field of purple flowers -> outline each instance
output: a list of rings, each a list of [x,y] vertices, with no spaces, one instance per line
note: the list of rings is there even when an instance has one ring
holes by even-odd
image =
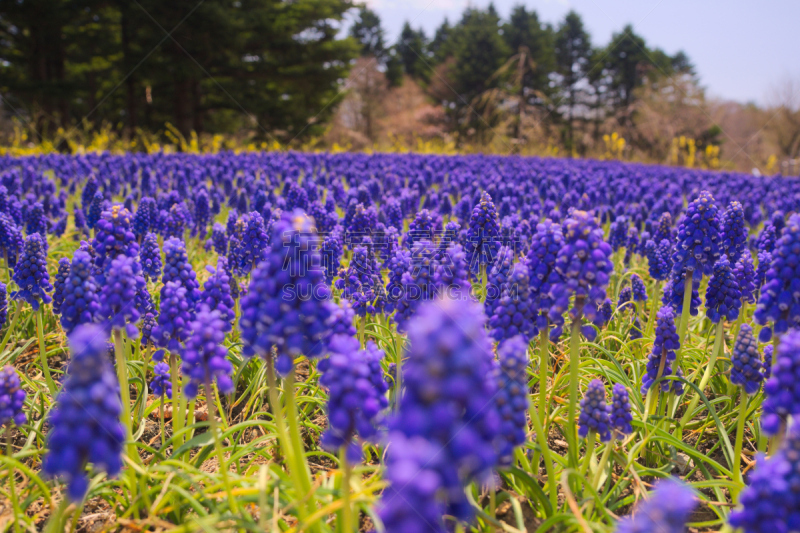
[[[0,369],[0,415],[6,452],[0,457],[0,529],[15,531],[386,531],[392,533],[492,531],[670,532],[705,530],[788,533],[800,528],[800,404],[800,179],[592,161],[508,157],[280,153],[0,157]]]

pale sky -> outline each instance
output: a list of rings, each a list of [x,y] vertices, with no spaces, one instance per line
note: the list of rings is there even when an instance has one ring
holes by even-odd
[[[661,48],[671,54],[684,49],[695,66],[702,85],[706,87],[710,95],[745,102],[766,103],[770,88],[789,75],[800,79],[800,0],[495,0],[495,6],[502,17],[507,18],[513,6],[521,2],[530,10],[537,11],[541,20],[556,26],[571,8],[580,14],[595,46],[608,44],[613,32],[618,32],[630,22],[636,33],[644,37],[649,46]],[[389,43],[395,43],[405,20],[409,20],[414,28],[422,27],[429,38],[447,15],[451,23],[459,20],[462,10],[469,5],[482,8],[488,6],[490,0],[367,0],[367,4],[380,15]]]

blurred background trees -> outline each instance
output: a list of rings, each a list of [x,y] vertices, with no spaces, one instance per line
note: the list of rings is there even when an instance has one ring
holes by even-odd
[[[413,146],[430,141],[462,150],[594,156],[607,152],[605,137],[615,133],[626,140],[624,154],[631,158],[668,162],[676,159],[674,139],[692,139],[697,153],[722,146],[732,164],[741,168],[759,166],[772,156],[776,165],[800,157],[800,107],[791,80],[778,87],[768,109],[708,99],[689,58],[681,51],[671,55],[651,45],[630,26],[623,27],[607,44],[593,42],[579,14],[572,11],[554,26],[541,21],[535,11],[518,4],[504,20],[491,3],[487,8],[467,7],[455,23],[445,19],[431,36],[407,21],[395,42],[389,42],[376,11],[348,0],[172,0],[17,0],[0,3],[0,135],[14,119],[42,138],[58,138],[58,131],[104,129],[131,140],[142,134],[222,134],[241,138],[329,148],[334,143],[352,148]]]

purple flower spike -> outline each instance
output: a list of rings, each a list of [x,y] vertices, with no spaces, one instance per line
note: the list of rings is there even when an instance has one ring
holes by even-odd
[[[0,426],[7,426],[10,422],[20,426],[26,422],[26,416],[23,410],[26,393],[21,387],[19,376],[14,368],[10,366],[5,366],[0,371]]]
[[[329,332],[326,322],[330,315],[330,308],[325,304],[330,298],[330,290],[325,282],[318,252],[313,244],[317,239],[312,222],[301,210],[293,213],[284,213],[281,219],[274,224],[270,245],[265,254],[265,258],[253,272],[247,294],[242,298],[240,325],[245,354],[268,356],[273,346],[277,349],[276,369],[283,374],[291,370],[294,358],[299,356],[316,357],[322,355]]]
[[[764,432],[769,435],[778,434],[790,415],[796,416],[800,414],[800,382],[797,378],[800,373],[800,331],[792,330],[781,338],[777,352],[773,357],[771,369],[771,376],[764,385],[764,392],[765,398],[762,405],[762,416],[761,421]]]
[[[41,303],[50,303],[51,298],[47,293],[54,289],[49,281],[46,262],[46,254],[42,240],[38,232],[30,235],[25,239],[24,248],[14,269],[13,280],[20,289],[11,293],[11,298],[15,300],[26,300],[36,312],[39,308]]]
[[[673,273],[688,271],[694,279],[699,281],[704,275],[710,275],[714,265],[720,257],[721,249],[720,223],[718,215],[718,210],[713,197],[708,191],[703,191],[697,198],[689,204],[686,214],[678,230],[677,242],[673,256]]]
[[[612,389],[612,399],[610,415],[610,421],[614,430],[620,434],[627,435],[633,432],[632,423],[632,414],[628,390],[620,383],[615,383]]]
[[[736,279],[726,256],[724,256],[713,266],[713,272],[707,288],[706,296],[707,316],[712,323],[717,323],[721,320],[734,320],[738,318],[741,305],[741,295]]]
[[[189,326],[191,333],[182,352],[182,372],[189,380],[185,388],[188,397],[193,398],[197,396],[199,386],[209,384],[215,379],[220,393],[227,394],[233,391],[233,383],[231,376],[233,368],[230,362],[226,359],[227,350],[222,344],[225,337],[225,323],[222,318],[219,311],[211,311],[204,305],[196,314],[196,318]],[[211,391],[206,390],[206,395],[211,395]]]
[[[154,377],[150,384],[151,391],[156,396],[165,396],[170,399],[172,398],[172,385],[170,377],[170,366],[165,362],[158,362],[154,368]]]
[[[67,482],[67,493],[71,501],[80,501],[88,491],[89,481],[86,474],[87,463],[92,463],[95,468],[105,470],[109,476],[116,476],[122,468],[122,450],[125,437],[125,431],[119,419],[122,408],[119,391],[119,385],[107,352],[107,334],[102,327],[94,325],[83,325],[75,330],[69,337],[71,360],[63,388],[56,399],[56,406],[50,413],[49,422],[52,429],[47,438],[47,450],[42,467],[43,472],[50,476],[63,476]]]
[[[694,493],[689,487],[677,480],[671,478],[661,481],[656,485],[650,498],[636,506],[631,515],[620,520],[614,533],[684,533],[691,513],[696,506]]]
[[[610,260],[611,248],[603,239],[603,232],[592,215],[584,211],[574,211],[564,224],[564,244],[556,257],[555,270],[561,278],[551,286],[550,295],[553,300],[553,304],[549,312],[550,321],[556,324],[563,324],[564,320],[563,316],[570,304],[570,300],[574,295],[575,303],[570,309],[570,318],[577,321],[581,316],[598,326],[602,326],[601,318],[596,311],[606,298],[606,289],[613,266]],[[582,328],[590,341],[594,336],[594,328]]]
[[[743,386],[747,394],[753,394],[757,392],[764,377],[761,371],[762,365],[758,348],[758,344],[753,335],[751,326],[747,324],[742,324],[733,351],[731,359],[732,365],[730,379],[733,384]]]
[[[681,347],[675,325],[675,316],[672,308],[664,306],[658,311],[654,343],[646,367],[647,371],[642,380],[641,394],[645,395],[658,377],[659,369],[662,368],[661,377],[672,374],[672,363],[676,358],[676,351]],[[673,392],[679,393],[682,389],[680,382],[675,381],[671,383]],[[670,390],[670,381],[662,381],[660,385],[662,391],[666,392]],[[682,376],[681,370],[679,369],[677,375]]]
[[[320,362],[319,367],[323,373],[319,383],[328,388],[329,401],[328,406],[329,428],[321,437],[321,446],[332,451],[345,447],[349,462],[356,463],[361,462],[361,446],[355,439],[356,435],[363,441],[374,442],[378,435],[378,430],[382,422],[382,411],[388,407],[388,400],[385,395],[388,388],[383,376],[383,371],[380,363],[384,356],[383,352],[370,340],[365,350],[360,350],[358,341],[354,337],[346,335],[334,335],[330,344],[331,356]]]
[[[775,334],[779,335],[783,334],[790,328],[800,326],[800,213],[791,216],[774,250],[770,267],[766,274],[766,282],[762,290],[754,315],[757,322],[762,325],[772,324],[772,328]],[[770,337],[770,328],[763,328],[759,337],[762,342],[768,341]]]
[[[605,389],[603,383],[598,378],[589,383],[586,393],[580,404],[581,409],[578,421],[579,427],[579,437],[586,438],[590,432],[595,432],[603,442],[610,440],[611,436],[610,431],[611,427],[610,416],[610,410],[606,403],[605,396]]]

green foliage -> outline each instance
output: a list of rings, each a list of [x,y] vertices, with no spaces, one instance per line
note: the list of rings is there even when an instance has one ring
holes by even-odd
[[[209,0],[199,3],[190,0],[121,2],[65,0],[23,1],[0,4],[0,90],[13,108],[41,118],[42,126],[69,124],[87,118],[94,122],[122,122],[131,129],[158,130],[166,122],[173,122],[183,134],[206,131],[206,120],[218,127],[231,119],[215,119],[214,113],[236,112],[238,122],[227,127],[255,126],[262,135],[268,130],[286,138],[315,133],[332,111],[331,101],[337,97],[340,80],[346,76],[357,49],[354,40],[338,38],[340,20],[352,6],[351,0],[299,0],[285,3],[268,0]],[[309,109],[322,110],[310,124]]]

